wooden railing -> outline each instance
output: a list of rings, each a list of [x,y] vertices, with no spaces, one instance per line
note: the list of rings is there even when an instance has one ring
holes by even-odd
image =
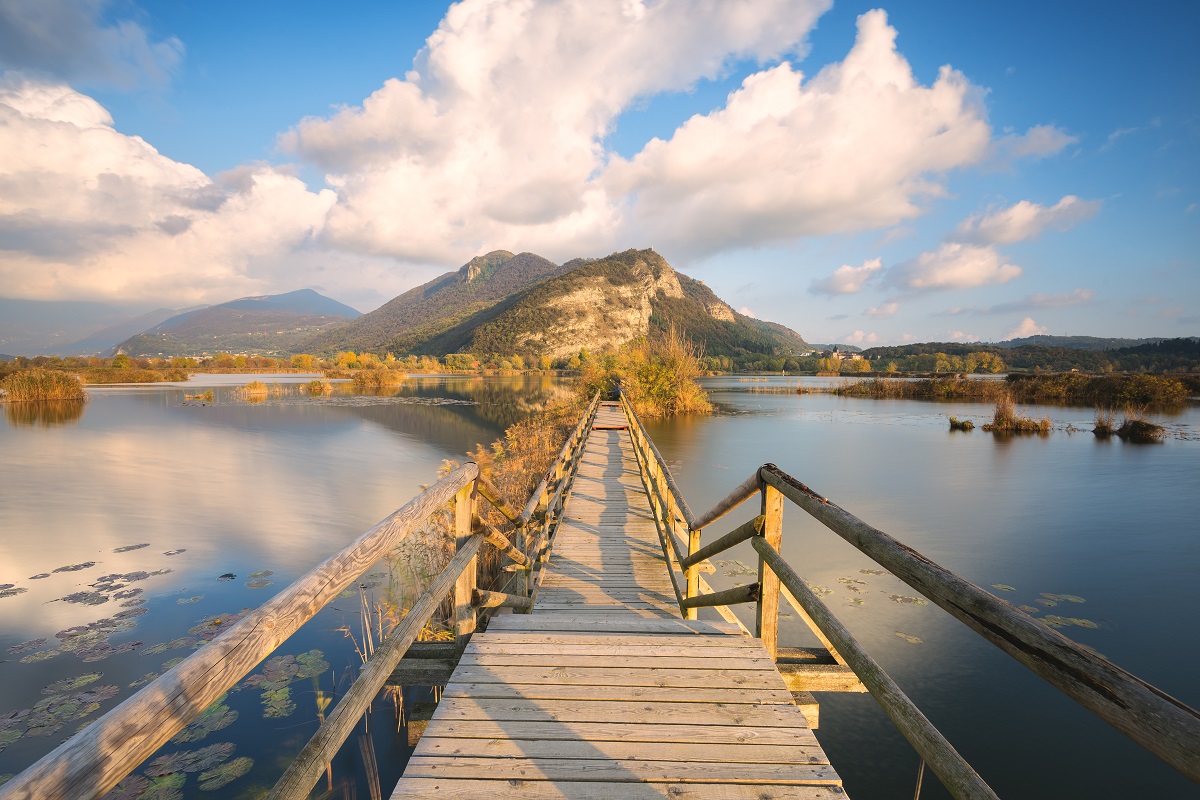
[[[764,464],[709,511],[696,518],[690,509],[667,466],[630,404],[622,397],[635,449],[662,537],[664,554],[684,575],[683,587],[670,571],[682,614],[692,619],[698,607],[743,602],[757,602],[755,633],[773,655],[778,649],[778,610],[781,590],[839,662],[848,665],[955,798],[995,798],[994,793],[810,589],[780,553],[784,500],[789,500],[933,602],[1057,688],[1194,781],[1200,782],[1200,713],[871,526],[815,492],[773,464]],[[758,556],[758,583],[713,593],[698,586],[696,570],[704,561],[748,539]],[[760,515],[707,545],[701,546],[701,531],[756,495],[760,498]]]
[[[506,606],[528,612],[537,586],[527,578],[542,564],[599,403],[597,394],[521,513],[516,511],[472,462],[459,467],[292,584],[200,650],[140,690],[1,787],[0,800],[91,799],[102,796],[238,682],[304,624],[431,516],[450,506],[457,553],[365,663],[356,680],[267,796],[273,800],[299,800],[307,795],[415,639],[452,590],[454,602],[454,626],[459,653],[474,630],[480,610]],[[506,593],[478,590],[476,556],[485,543],[504,554],[513,578]],[[514,525],[514,540],[478,519],[478,497],[486,499]]]

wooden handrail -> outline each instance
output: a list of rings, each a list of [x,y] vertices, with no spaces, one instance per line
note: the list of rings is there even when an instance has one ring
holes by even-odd
[[[712,508],[696,520],[696,528],[705,528],[760,492],[761,488],[761,479],[757,469],[753,474],[735,488]]]
[[[774,465],[768,463],[759,469],[764,481],[886,569],[1057,688],[1194,781],[1200,782],[1200,713],[1180,701],[1067,638],[1009,604],[932,561],[827,500]]]
[[[2,800],[40,800],[44,798],[90,800],[107,792],[249,672],[373,564],[388,553],[421,522],[440,509],[478,476],[478,466],[468,463],[450,473],[334,555],[297,580],[220,636],[143,688],[1,787]]]
[[[647,449],[662,470],[667,487],[688,528],[693,530],[701,527],[697,522],[686,500],[679,489],[673,476],[653,441],[645,431],[644,426],[630,403],[621,395],[621,403],[632,424],[630,428],[632,434],[636,430],[637,434],[642,438]]]
[[[955,798],[959,800],[998,800],[997,796],[976,772],[920,711],[891,678],[866,652],[764,537],[755,537],[751,541],[754,548],[827,636],[838,648],[858,677],[905,737],[910,742]]]
[[[319,777],[344,743],[426,623],[437,609],[453,584],[467,571],[474,568],[473,561],[486,537],[478,533],[471,536],[450,562],[434,580],[397,626],[365,663],[358,677],[314,735],[288,767],[267,796],[266,800],[299,800],[308,796]]]

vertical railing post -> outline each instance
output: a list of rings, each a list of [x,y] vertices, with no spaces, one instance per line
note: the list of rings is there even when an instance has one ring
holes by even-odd
[[[474,632],[476,624],[476,610],[473,604],[473,594],[476,587],[478,561],[477,557],[473,557],[468,565],[457,579],[454,588],[455,622],[454,629],[456,643],[460,652],[465,648],[468,636]],[[456,551],[464,546],[471,537],[471,529],[477,501],[474,481],[457,492],[454,498],[453,514]]]
[[[695,564],[685,570],[686,586],[686,598],[697,597],[700,593],[699,589],[700,571],[699,564]],[[692,555],[700,548],[701,534],[701,529],[688,530],[688,556]],[[698,608],[687,608],[686,619],[694,620],[698,618]]]
[[[516,569],[513,575],[512,588],[511,593],[519,597],[529,597],[529,585],[532,566],[530,561],[530,567],[525,570],[518,565],[513,565]],[[531,541],[534,537],[530,535],[532,520],[537,518],[536,512],[530,522],[514,530],[515,545],[527,559],[531,559]]]
[[[777,574],[759,557],[759,574],[760,596],[757,603],[756,622],[756,635],[761,639],[772,660],[776,658],[778,647],[778,623],[780,592],[780,581]],[[765,518],[762,535],[766,542],[777,551],[781,549],[783,504],[785,499],[781,492],[765,482],[762,486],[762,514]]]

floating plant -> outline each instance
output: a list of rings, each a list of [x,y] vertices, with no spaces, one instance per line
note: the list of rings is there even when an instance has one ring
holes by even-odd
[[[182,657],[177,657],[167,661],[162,664],[162,669],[164,672],[168,671],[176,666],[181,663],[185,659]]]
[[[164,642],[145,648],[141,651],[142,655],[158,655],[169,650],[192,646],[198,641],[194,636],[188,636],[186,637],[180,637],[167,642]]]
[[[136,680],[128,684],[128,688],[138,688],[147,684],[159,677],[159,673],[151,672]]]
[[[150,780],[141,775],[131,774],[122,779],[114,788],[101,798],[101,800],[138,800],[151,785]]]
[[[0,589],[0,598],[5,598],[15,596],[26,592],[29,590],[24,587],[16,587],[10,584],[6,588]]]
[[[250,608],[245,608],[235,614],[221,614],[208,617],[189,629],[188,633],[197,637],[203,642],[210,641],[234,625],[250,612]]]
[[[832,590],[822,586],[805,581],[807,586],[815,595],[820,596],[828,595],[832,593]]]
[[[163,552],[163,555],[168,556],[173,556],[181,554],[186,552],[186,548],[181,548]]]
[[[928,601],[920,597],[898,595],[890,595],[890,599],[894,602],[901,604],[922,605],[920,606],[928,605]]]
[[[313,649],[298,656],[287,655],[273,657],[265,662],[262,673],[253,675],[244,680],[238,688],[258,688],[262,690],[261,696],[264,707],[264,717],[270,718],[290,716],[297,709],[290,697],[290,684],[299,680],[315,678],[329,669],[329,664],[324,659],[322,651]]]
[[[70,572],[78,571],[95,566],[97,562],[90,561],[77,564],[68,565],[57,568],[53,570],[53,573]]]
[[[178,751],[174,753],[161,756],[150,763],[143,773],[153,778],[162,777],[175,773],[201,772],[212,769],[231,757],[235,749],[235,745],[229,741],[193,750]]]
[[[913,635],[901,632],[896,632],[895,635],[899,638],[911,644],[919,644],[924,643],[922,639]]]
[[[29,580],[38,580],[50,577],[50,573],[39,573],[38,575],[30,576]]]
[[[46,644],[48,640],[45,638],[38,638],[9,646],[6,651],[10,654],[19,654],[35,650]]]
[[[263,578],[268,577],[274,574],[272,570],[259,570],[249,574],[248,577],[253,578]]]
[[[62,654],[63,650],[57,649],[51,649],[30,654],[20,659],[20,663],[29,664],[48,660]]]
[[[137,607],[142,605],[147,601],[142,598],[131,598],[119,603],[119,606],[125,608]]]
[[[139,587],[134,587],[132,588],[126,588],[115,592],[112,596],[114,599],[121,600],[129,599],[141,595],[144,591],[144,589]]]
[[[172,773],[167,775],[154,778],[145,789],[135,796],[137,800],[182,800],[183,796],[182,788],[186,782],[186,774],[180,773]]]
[[[148,612],[149,609],[139,605],[139,606],[130,608],[124,611],[119,612],[114,615],[114,619],[119,620],[126,620],[135,618],[143,615]]]
[[[1016,591],[1015,587],[1005,584],[992,584],[992,587],[999,590],[1011,592],[1012,591]]]
[[[285,686],[277,689],[264,689],[261,696],[264,709],[263,718],[282,718],[292,715],[296,710],[296,706],[290,696],[290,687]]]
[[[257,589],[264,588],[271,585],[271,581],[264,578],[258,578],[247,582],[246,581],[245,586],[251,589]]]
[[[253,759],[246,757],[239,757],[216,768],[202,772],[199,776],[199,789],[207,791],[211,791],[222,788],[227,784],[245,775],[253,766]]]
[[[25,736],[43,736],[53,734],[62,728],[66,723],[80,719],[93,713],[99,709],[102,702],[116,696],[120,689],[115,685],[106,685],[71,694],[57,694],[39,701],[30,711],[25,721],[28,727]]]
[[[123,546],[115,548],[112,552],[115,553],[124,553],[144,548],[149,546],[149,543],[141,543],[138,544]]]
[[[1034,600],[1041,605],[1047,607],[1053,607],[1057,606],[1057,601],[1043,597],[1037,598]]]
[[[1018,609],[1030,614],[1040,613],[1041,609],[1033,606],[1027,605],[1018,605]]]
[[[42,693],[52,695],[75,690],[99,680],[104,675],[99,672],[86,673],[70,678],[63,679],[52,683],[42,689]]]
[[[203,599],[203,594],[198,596],[194,596],[187,598],[178,598],[176,602],[180,605],[191,604]]]
[[[223,694],[171,740],[174,744],[181,744],[199,741],[215,731],[223,729],[231,725],[237,720],[239,713],[224,703],[228,695]]]
[[[1060,628],[1074,626],[1092,629],[1098,629],[1099,625],[1090,620],[1086,619],[1053,615],[1047,615],[1041,619],[1046,624],[1055,628]]]
[[[65,596],[59,599],[69,603],[85,605],[99,605],[108,602],[110,598],[108,595],[99,592],[79,591]]]
[[[235,573],[225,573],[219,576],[218,576],[217,580],[226,582],[234,580],[238,577]]]
[[[881,569],[860,569],[859,572],[863,574],[872,575],[882,575],[886,574],[886,571]]]

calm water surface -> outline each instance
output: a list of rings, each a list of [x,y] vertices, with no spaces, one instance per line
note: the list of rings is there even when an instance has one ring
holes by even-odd
[[[256,405],[235,401],[232,385],[263,376],[198,376],[185,386],[95,389],[83,411],[12,414],[0,427],[0,586],[0,658],[0,774],[15,773],[136,690],[129,685],[192,651],[188,631],[261,602],[412,497],[446,459],[457,459],[567,387],[549,379],[433,377],[413,379],[393,397],[308,398],[291,391]],[[764,462],[773,461],[826,496],[956,572],[1017,604],[1096,624],[1062,631],[1195,707],[1200,704],[1194,666],[1200,654],[1200,534],[1195,505],[1200,492],[1200,416],[1194,408],[1162,419],[1173,435],[1160,445],[1134,446],[1066,429],[1091,429],[1090,409],[1045,408],[1057,427],[1049,437],[995,438],[986,433],[947,433],[947,415],[984,420],[991,410],[978,404],[881,401],[747,391],[796,385],[796,378],[755,381],[725,378],[709,381],[720,414],[647,425],[695,510],[701,512]],[[874,655],[1000,794],[1006,797],[1193,797],[1197,789],[934,607],[894,601],[916,595],[850,547],[789,505],[783,551]],[[329,669],[289,685],[292,707],[266,703],[261,687],[243,688],[225,700],[238,721],[193,742],[165,746],[164,755],[232,742],[234,756],[255,759],[248,773],[218,789],[202,791],[204,770],[187,773],[178,797],[252,797],[270,786],[317,726],[317,698],[344,690],[359,662],[341,628],[358,626],[358,597],[337,602],[283,646],[282,655],[319,649]],[[824,694],[819,735],[854,798],[911,798],[918,759],[867,695]],[[410,751],[388,703],[376,703],[372,718],[349,742],[313,796],[369,796],[376,778],[386,796]],[[709,581],[719,588],[746,581],[755,554],[746,546],[726,558]],[[81,713],[46,717],[34,736],[22,711],[63,694]],[[371,571],[376,593],[412,593],[411,577],[380,567]],[[89,635],[111,648],[72,647],[69,628],[114,619]],[[808,635],[792,617],[783,619],[784,644],[806,644]],[[757,513],[748,505],[707,532],[712,537]],[[102,676],[77,688],[50,688],[54,682],[94,673]],[[217,402],[200,406],[184,398],[211,385]],[[61,599],[89,592],[107,597],[98,606]],[[121,591],[91,585],[112,574],[123,575]],[[374,748],[378,777],[363,766],[362,747]],[[1083,599],[1047,608],[1043,593]],[[924,798],[946,796],[927,776]],[[53,570],[89,562],[96,565],[73,571]]]

